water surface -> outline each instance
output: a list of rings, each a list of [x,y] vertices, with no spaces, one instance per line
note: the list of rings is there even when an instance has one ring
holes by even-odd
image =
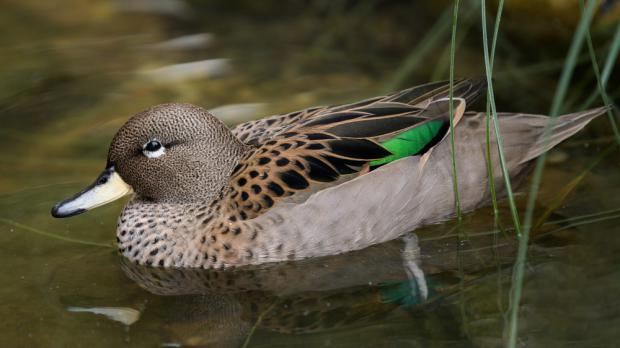
[[[243,2],[243,6],[191,1],[59,1],[9,1],[0,12],[0,174],[0,338],[3,346],[64,347],[242,346],[265,347],[318,346],[500,346],[504,339],[512,265],[517,247],[505,205],[501,205],[503,233],[496,229],[492,209],[484,208],[464,216],[460,227],[454,222],[424,228],[406,238],[339,256],[225,272],[156,270],[128,264],[119,257],[114,246],[115,223],[122,201],[71,219],[55,220],[48,215],[52,204],[87,185],[104,166],[107,147],[114,132],[130,115],[154,104],[174,101],[191,102],[210,109],[229,124],[312,105],[351,101],[382,93],[397,80],[397,88],[447,77],[448,36],[443,35],[410,73],[398,72],[441,15],[442,8],[429,2],[381,4],[370,1],[357,4]],[[613,346],[619,342],[620,308],[620,184],[618,149],[599,159],[612,142],[608,120],[601,118],[552,152],[545,173],[536,216],[557,206],[534,235],[529,252],[520,314],[519,341],[522,346]],[[500,110],[545,113],[549,106],[570,37],[529,30],[523,35],[513,24],[524,14],[508,7],[505,31],[498,47],[496,89]],[[483,74],[477,16],[463,17],[464,32],[459,48],[458,77]],[[593,78],[586,62],[578,70],[565,109],[576,110],[593,89]],[[595,20],[595,42],[603,58],[609,38],[609,13],[601,13]],[[569,12],[553,25],[571,30],[575,16]],[[618,86],[617,72],[608,85]],[[520,208],[526,200],[519,194]]]

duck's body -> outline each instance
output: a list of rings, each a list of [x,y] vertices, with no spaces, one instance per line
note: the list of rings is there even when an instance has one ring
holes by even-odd
[[[395,238],[422,225],[440,222],[454,215],[454,191],[450,142],[447,137],[449,118],[446,83],[436,83],[349,105],[311,109],[243,124],[230,131],[204,110],[190,105],[168,104],[149,109],[128,121],[112,142],[104,184],[95,182],[92,188],[56,206],[53,213],[57,216],[71,215],[91,206],[83,206],[84,196],[108,182],[125,181],[137,192],[123,210],[117,228],[119,250],[124,256],[137,263],[156,266],[217,268],[315,257],[351,251]],[[466,104],[483,90],[481,83],[464,80],[455,85],[455,139],[461,209],[467,212],[488,201],[485,114],[465,112]],[[597,110],[562,116],[554,121],[549,142],[542,141],[543,131],[550,119],[546,116],[499,114],[508,169],[512,178],[520,178],[531,160],[576,132],[605,110]],[[498,191],[502,190],[500,171],[495,152],[497,145],[491,137],[493,165]],[[184,120],[179,124],[171,121],[179,117]]]

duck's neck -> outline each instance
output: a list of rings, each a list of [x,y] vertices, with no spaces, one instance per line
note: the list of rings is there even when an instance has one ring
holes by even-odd
[[[252,151],[252,147],[245,144],[235,138],[226,143],[227,145],[218,149],[212,146],[208,147],[209,153],[203,154],[203,162],[199,161],[192,162],[193,169],[193,175],[184,185],[187,192],[182,196],[178,198],[177,202],[187,203],[190,202],[211,202],[221,196],[223,191],[227,190],[229,186],[229,181],[231,174],[242,158]],[[235,137],[231,133],[230,137]]]
[[[175,203],[158,203],[146,201],[136,197],[124,207],[117,224],[117,240],[120,253],[132,261],[140,264],[170,267],[195,267],[204,263],[204,254],[201,247],[209,242],[206,239],[205,228],[208,223],[216,219],[219,213],[217,207],[209,202]]]

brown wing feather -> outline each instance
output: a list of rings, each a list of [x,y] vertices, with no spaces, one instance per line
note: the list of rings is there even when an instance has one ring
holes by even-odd
[[[258,146],[270,140],[278,134],[304,126],[308,126],[308,122],[321,119],[326,120],[326,116],[335,118],[350,115],[351,111],[360,112],[366,112],[373,116],[382,113],[388,113],[395,114],[399,113],[398,109],[404,106],[425,109],[432,102],[449,96],[449,82],[443,81],[418,86],[392,93],[388,95],[371,98],[350,104],[322,107],[314,107],[281,115],[277,115],[262,119],[243,123],[235,127],[232,131],[238,138],[248,144]],[[453,94],[454,98],[462,98],[470,105],[484,90],[486,86],[486,80],[482,78],[455,80]],[[390,106],[396,108],[391,110]]]
[[[321,132],[311,133],[289,132],[265,144],[239,163],[231,177],[230,184],[231,191],[228,198],[246,212],[242,218],[251,218],[257,216],[261,212],[272,207],[277,201],[309,188],[313,183],[330,182],[337,180],[339,176],[356,172],[368,161],[385,157],[390,153],[374,141],[367,139],[344,138]]]
[[[410,129],[430,120],[447,117],[447,100],[439,100],[430,104],[425,110],[408,105],[395,103],[375,104],[372,109],[365,107],[346,113],[339,111],[308,122],[298,128],[280,134],[247,155],[234,169],[229,182],[230,191],[224,200],[228,201],[231,213],[241,211],[239,216],[240,220],[250,219],[269,209],[278,202],[301,191],[309,190],[321,183],[336,182],[341,176],[358,172],[369,162],[392,154],[378,143],[378,139]],[[388,109],[399,113],[382,112]],[[374,114],[368,110],[377,110]]]
[[[447,122],[448,110],[447,91],[448,87],[444,82],[416,87],[393,94],[339,107],[307,109],[299,113],[288,114],[288,119],[297,119],[295,125],[289,125],[285,119],[273,118],[262,120],[266,124],[273,120],[270,130],[258,136],[243,138],[247,141],[255,142],[258,147],[241,160],[234,170],[229,181],[229,191],[223,199],[229,203],[230,213],[237,215],[242,220],[252,218],[271,208],[274,204],[300,191],[310,190],[314,184],[334,182],[343,175],[355,173],[361,170],[367,162],[392,155],[378,142],[433,119],[442,118]],[[455,84],[455,97],[463,96],[471,99],[481,92],[483,84],[473,80],[464,80]],[[464,109],[465,103],[463,99],[458,99]],[[269,134],[271,139],[262,139]]]
[[[306,109],[285,114],[272,116],[258,120],[246,122],[238,125],[231,130],[234,135],[247,144],[258,146],[272,138],[277,134],[286,131],[294,126],[307,119],[311,118],[327,107],[312,107]]]

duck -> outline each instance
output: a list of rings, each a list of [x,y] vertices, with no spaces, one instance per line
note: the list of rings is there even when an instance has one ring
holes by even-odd
[[[452,82],[434,82],[349,104],[309,108],[240,124],[231,129],[205,109],[191,104],[171,103],[154,106],[131,117],[112,138],[104,170],[90,186],[53,206],[51,215],[58,218],[73,216],[129,195],[130,199],[121,212],[115,226],[119,253],[135,264],[166,268],[226,268],[296,260],[345,253],[395,239],[422,226],[440,223],[454,217],[456,212],[454,188],[458,188],[461,212],[467,212],[490,202],[486,149],[486,113],[466,110],[486,89],[485,79],[469,78]],[[517,113],[498,113],[497,118],[502,137],[506,168],[515,187],[526,177],[533,160],[584,127],[608,109],[600,108],[554,117]],[[498,195],[505,194],[495,135],[490,132],[490,163]]]

